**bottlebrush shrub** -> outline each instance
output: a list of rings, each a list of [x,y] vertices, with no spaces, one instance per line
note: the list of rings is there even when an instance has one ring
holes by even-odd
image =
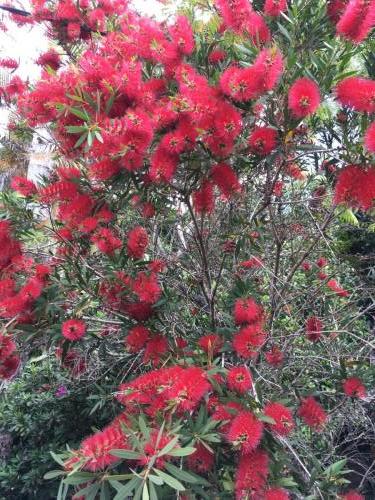
[[[373,377],[370,370],[372,308],[367,288],[344,259],[339,225],[357,224],[374,214],[375,172],[371,145],[375,79],[367,57],[368,74],[353,74],[358,59],[369,53],[366,38],[373,24],[369,13],[359,27],[350,2],[306,2],[258,2],[219,0],[205,5],[186,1],[179,12],[161,23],[135,12],[126,1],[108,0],[104,2],[55,0],[48,2],[33,1],[31,16],[11,15],[17,25],[43,23],[56,47],[37,58],[42,74],[32,87],[17,76],[1,89],[2,99],[14,112],[9,138],[44,126],[51,135],[56,160],[53,168],[38,185],[17,176],[12,181],[14,192],[2,194],[0,230],[0,319],[0,374],[5,380],[17,377],[28,357],[52,356],[76,389],[90,387],[91,416],[111,409],[104,424],[100,418],[77,443],[67,433],[68,451],[54,450],[60,468],[47,474],[46,479],[62,478],[58,498],[72,494],[74,498],[228,498],[247,499],[344,497],[350,489],[370,489],[374,474],[363,465],[359,484],[346,480],[345,456],[358,455],[334,440],[356,427],[350,418],[362,411],[363,423]],[[345,37],[356,44],[356,64],[352,64],[353,48]],[[86,414],[76,416],[85,424]]]

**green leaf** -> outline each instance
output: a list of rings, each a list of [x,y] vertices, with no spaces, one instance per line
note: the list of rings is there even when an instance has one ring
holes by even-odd
[[[148,477],[153,483],[159,486],[161,486],[163,484],[163,480],[160,477],[153,474],[149,474]]]
[[[324,472],[324,473],[327,477],[337,475],[340,473],[345,466],[347,461],[347,459],[342,459],[330,465]]]
[[[79,496],[83,496],[86,500],[94,500],[98,491],[99,491],[100,485],[99,483],[95,483],[88,486],[83,489],[78,491],[75,495]]]
[[[257,417],[260,420],[266,423],[271,424],[275,424],[276,422],[273,418],[263,414],[258,414]]]
[[[169,485],[169,486],[177,491],[185,491],[185,487],[176,479],[168,474],[165,473],[159,470],[154,468],[153,470],[155,471],[158,476],[162,478],[165,484]]]
[[[290,477],[284,477],[286,478],[281,478],[276,481],[277,485],[287,487],[295,487],[299,485],[294,481],[294,479]]]
[[[150,437],[150,431],[143,417],[143,416],[139,415],[138,420],[139,427],[143,435],[146,439],[149,439]]]
[[[147,484],[147,482],[145,482],[143,486],[142,499],[143,500],[150,500],[149,492]]]
[[[173,454],[168,452],[171,452],[177,443],[178,441],[178,436],[176,436],[167,443],[158,454],[159,458],[160,457],[164,455],[169,454]]]
[[[158,500],[158,498],[154,484],[151,482],[149,482],[149,486],[150,500]]]
[[[190,472],[180,469],[174,465],[168,462],[165,466],[168,471],[169,472],[175,477],[181,480],[189,483],[198,484],[203,484],[209,486],[209,483],[204,479]]]
[[[117,457],[126,459],[131,460],[137,460],[141,458],[142,456],[143,455],[138,452],[130,450],[115,449],[110,451],[110,454]]]
[[[196,448],[192,447],[186,447],[182,448],[178,448],[172,449],[169,453],[169,455],[176,457],[181,457],[188,456],[192,454],[196,451]]]
[[[85,132],[85,133],[81,135],[81,136],[77,141],[74,146],[74,148],[77,148],[82,145],[82,144],[86,139],[88,135],[88,132]]]
[[[76,116],[86,121],[89,121],[90,119],[90,118],[86,111],[78,108],[77,108],[72,107],[68,110]]]
[[[120,488],[115,496],[113,500],[123,500],[130,496],[133,490],[135,490],[142,481],[141,479],[137,477],[132,477],[134,478]]]
[[[50,452],[50,453],[53,459],[60,465],[64,466],[64,462],[63,461],[60,457],[60,456],[51,451]]]
[[[87,126],[83,125],[84,126],[67,126],[65,127],[68,133],[72,133],[72,134],[84,132],[86,129],[87,131]]]
[[[54,470],[49,472],[48,472],[42,477],[47,480],[49,479],[52,479],[62,475],[65,475],[65,472],[60,470]]]

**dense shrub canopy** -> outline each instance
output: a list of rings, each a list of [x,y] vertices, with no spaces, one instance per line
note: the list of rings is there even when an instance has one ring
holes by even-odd
[[[161,23],[136,12],[128,2],[116,0],[32,0],[32,13],[12,13],[9,20],[23,30],[31,23],[44,23],[55,46],[38,58],[42,76],[33,86],[16,76],[0,91],[13,112],[8,131],[13,138],[48,128],[55,167],[38,183],[16,176],[11,183],[15,193],[3,193],[0,226],[0,319],[0,376],[15,381],[30,362],[57,363],[64,383],[52,388],[59,416],[69,419],[75,399],[92,410],[83,412],[75,433],[47,437],[59,447],[53,455],[60,468],[45,475],[46,481],[61,479],[57,498],[100,499],[234,498],[239,499],[336,498],[357,499],[374,491],[370,444],[374,436],[370,406],[375,375],[371,366],[374,301],[363,271],[352,264],[345,252],[349,229],[370,227],[375,196],[375,83],[374,46],[375,1],[354,0],[249,1],[245,0],[185,1],[179,12]],[[10,58],[1,60],[2,67],[13,68],[18,64]],[[60,403],[68,400],[65,417]],[[98,413],[95,429],[89,424]]]

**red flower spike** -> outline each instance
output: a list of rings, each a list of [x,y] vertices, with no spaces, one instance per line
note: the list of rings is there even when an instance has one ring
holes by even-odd
[[[249,454],[241,456],[237,470],[235,480],[235,484],[236,500],[241,500],[262,491],[264,489],[269,472],[269,461],[267,453],[263,450],[259,449]]]
[[[283,405],[279,403],[268,403],[263,410],[264,414],[272,418],[276,422],[273,424],[268,424],[270,430],[276,434],[282,436],[287,436],[292,432],[295,427],[295,425],[292,414],[288,408]]]
[[[251,374],[248,368],[244,366],[240,366],[238,367],[234,367],[230,368],[227,374],[227,385],[230,390],[242,394],[246,393],[252,389],[252,379]]]
[[[268,364],[275,367],[282,366],[284,359],[284,355],[282,351],[276,346],[273,346],[271,350],[266,352],[265,353],[265,358]]]
[[[298,415],[302,418],[307,425],[314,429],[318,431],[323,428],[327,421],[328,417],[324,410],[321,406],[312,396],[306,398],[302,401],[301,405],[298,411]]]
[[[249,142],[250,148],[252,152],[261,156],[266,156],[272,152],[276,148],[278,135],[276,130],[272,128],[268,127],[256,127],[249,137]]]
[[[373,205],[375,197],[375,168],[371,167],[365,168],[358,165],[349,165],[340,172],[336,183],[334,200],[336,204],[344,204],[356,208],[360,208],[366,211],[370,209]]]
[[[138,260],[143,258],[148,245],[148,236],[146,231],[142,226],[137,226],[128,233],[127,238],[127,251],[129,256]]]
[[[85,335],[86,331],[86,325],[84,321],[75,319],[71,319],[66,321],[62,324],[62,335],[67,339],[71,341],[76,341],[80,339]]]
[[[227,438],[234,446],[239,448],[243,454],[247,454],[256,449],[261,439],[263,432],[263,423],[256,418],[253,413],[246,411],[241,411],[232,421],[227,434]]]
[[[20,194],[27,197],[37,193],[37,188],[34,182],[29,180],[24,177],[16,176],[11,179],[11,183],[10,184],[11,188]]]
[[[311,342],[315,342],[319,340],[322,334],[322,330],[323,326],[322,322],[316,317],[312,316],[307,319],[306,324],[306,333],[307,337]]]
[[[340,498],[342,500],[365,500],[365,497],[358,492],[354,490],[351,490],[346,493],[341,495]]]
[[[145,345],[150,339],[151,335],[151,331],[142,325],[137,325],[129,330],[128,335],[125,340],[125,347],[127,347],[130,352],[134,353],[138,353]]]
[[[203,444],[199,443],[195,445],[196,451],[192,454],[187,457],[186,461],[188,468],[200,474],[209,472],[213,468],[214,464],[215,458],[214,454],[207,450],[207,448]]]
[[[271,488],[265,492],[263,500],[289,500],[290,496],[289,494],[285,489],[281,488]]]
[[[364,140],[364,144],[367,150],[372,153],[375,153],[375,123],[374,121],[368,128],[366,132]]]
[[[361,77],[348,77],[340,82],[335,89],[337,99],[342,105],[350,107],[359,112],[370,113],[375,113],[375,80]]]
[[[293,83],[289,90],[288,99],[288,106],[293,116],[298,119],[303,118],[315,112],[319,106],[320,102],[320,93],[317,84],[308,78],[300,78]]]
[[[266,0],[264,6],[264,14],[274,17],[278,16],[287,9],[287,0]]]
[[[347,396],[362,399],[366,397],[366,389],[362,382],[359,378],[355,377],[348,377],[343,383],[343,388],[344,392]]]
[[[234,310],[234,317],[236,325],[247,324],[252,324],[257,323],[262,321],[263,317],[263,308],[255,302],[255,300],[251,298],[244,298],[242,299],[237,299],[235,303]]]

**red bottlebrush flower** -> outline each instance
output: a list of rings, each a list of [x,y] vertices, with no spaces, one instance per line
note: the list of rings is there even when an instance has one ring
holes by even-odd
[[[227,199],[231,198],[233,195],[241,190],[241,186],[236,175],[234,171],[228,164],[223,163],[214,166],[211,170],[212,179],[214,183],[218,188],[224,197]]]
[[[151,159],[151,164],[149,174],[151,181],[157,183],[168,183],[172,179],[177,167],[178,163],[178,156],[176,155],[169,154],[163,149],[157,149],[153,155]]]
[[[253,324],[255,325],[250,325],[242,329],[234,336],[233,341],[233,348],[237,354],[245,359],[249,359],[257,356],[257,348],[263,345],[266,339],[266,334],[261,330],[261,326],[258,324]]]
[[[315,82],[307,78],[300,78],[293,83],[289,90],[288,99],[288,105],[293,116],[298,119],[303,118],[315,112],[319,106],[320,102],[320,95],[319,88]]]
[[[21,288],[19,292],[19,296],[26,304],[31,302],[38,298],[41,294],[43,290],[43,282],[35,277],[33,277],[28,279],[25,285]]]
[[[342,15],[349,1],[350,0],[329,0],[327,7],[327,13],[329,17],[334,24],[336,24]]]
[[[198,473],[205,473],[209,471],[213,468],[215,457],[213,453],[207,450],[207,448],[203,444],[199,443],[195,445],[196,451],[192,454],[188,456],[186,460],[188,468]]]
[[[281,436],[286,436],[291,433],[295,426],[292,414],[288,408],[283,405],[279,403],[273,403],[271,402],[266,405],[264,409],[264,414],[272,418],[276,422],[273,424],[268,424],[271,431]]]
[[[262,500],[289,500],[290,497],[288,492],[285,489],[281,488],[271,488],[264,493],[264,499]]]
[[[169,32],[172,40],[178,48],[179,52],[184,55],[189,55],[193,52],[194,48],[194,38],[191,26],[188,20],[185,16],[178,16],[176,20],[174,25],[169,28]]]
[[[69,201],[74,198],[78,191],[77,185],[75,183],[67,181],[58,181],[51,184],[40,190],[39,193],[41,201],[47,202],[47,203],[51,202],[62,201],[66,200]]]
[[[244,366],[238,367],[233,367],[228,371],[227,376],[227,385],[230,390],[237,392],[241,394],[245,394],[247,392],[252,389],[252,379],[251,374],[248,368]]]
[[[301,268],[306,272],[311,271],[312,267],[312,266],[309,262],[305,261],[301,264]]]
[[[99,223],[98,219],[95,217],[88,217],[83,220],[82,221],[79,226],[79,230],[84,233],[90,233],[94,231],[97,227]]]
[[[359,43],[365,39],[375,24],[375,4],[374,0],[350,0],[343,12],[336,26],[337,34],[341,35],[355,43]]]
[[[337,204],[345,204],[354,207],[358,207],[366,211],[372,207],[375,197],[375,168],[371,167],[367,169],[357,165],[350,165],[346,167],[339,173],[335,188],[334,202]]]
[[[130,352],[136,353],[140,351],[150,339],[152,333],[147,328],[141,325],[138,325],[129,330],[128,335],[125,340],[125,345]]]
[[[202,214],[209,214],[213,211],[215,204],[213,188],[213,184],[208,180],[204,180],[199,190],[197,190],[192,194],[193,204],[194,209],[197,213]]]
[[[255,257],[251,257],[249,260],[239,263],[239,266],[246,269],[250,269],[259,268],[263,267],[263,261],[259,258],[254,256]]]
[[[256,418],[253,413],[246,411],[242,411],[233,419],[230,426],[227,434],[227,438],[235,447],[239,447],[243,454],[247,454],[256,449],[260,442],[263,432],[263,423]]]
[[[78,452],[80,456],[86,460],[85,462],[84,469],[94,472],[105,468],[115,463],[120,459],[110,454],[110,451],[114,449],[124,449],[128,448],[126,437],[123,433],[120,426],[112,424],[101,431],[83,440]]]
[[[355,377],[348,377],[343,383],[343,388],[344,392],[347,396],[359,398],[361,399],[366,397],[366,389],[362,382],[359,378]]]
[[[338,101],[345,106],[350,107],[359,112],[371,113],[375,113],[375,80],[361,77],[348,77],[340,82],[335,89],[336,96]]]
[[[276,346],[273,346],[271,350],[266,352],[265,353],[265,358],[267,362],[268,363],[272,366],[278,367],[277,366],[282,366],[284,359],[284,355],[282,351]]]
[[[10,356],[14,353],[16,349],[16,345],[10,336],[6,336],[6,335],[0,333],[0,360],[4,360]]]
[[[263,310],[262,306],[258,305],[252,298],[245,298],[241,299],[237,299],[235,303],[234,310],[234,317],[236,325],[248,324],[252,324],[261,322],[263,318]]]
[[[306,324],[306,334],[309,341],[315,342],[319,340],[322,334],[322,330],[323,326],[322,322],[317,317],[313,316],[312,316],[307,319]]]
[[[52,271],[50,266],[43,264],[37,264],[35,267],[35,276],[41,280],[43,280],[48,277],[51,273],[51,271]]]
[[[345,500],[365,500],[365,497],[356,491],[355,490],[351,490],[346,493],[341,495],[340,494],[340,499]]]
[[[220,49],[215,49],[211,51],[208,57],[209,62],[212,64],[216,64],[223,61],[226,58],[227,54],[224,50]]]
[[[148,236],[146,231],[142,226],[138,226],[128,232],[127,239],[127,252],[130,257],[137,259],[141,259],[143,258],[148,245]]]
[[[143,362],[146,364],[150,362],[155,366],[155,365],[159,364],[161,356],[162,356],[167,352],[169,348],[168,343],[165,337],[161,335],[156,335],[146,343],[145,350],[143,358]]]
[[[118,162],[111,161],[110,159],[104,159],[104,160],[94,163],[89,166],[88,174],[91,179],[96,180],[105,181],[109,179],[120,172],[121,168]]]
[[[328,262],[326,258],[322,257],[321,256],[318,260],[317,258],[316,265],[320,268],[322,268],[327,266]]]
[[[274,185],[273,192],[274,195],[278,197],[281,197],[283,193],[284,183],[281,181],[276,181]]]
[[[157,302],[161,295],[161,290],[158,282],[156,273],[150,272],[152,273],[139,272],[136,278],[132,284],[132,288],[133,292],[137,295],[141,302],[152,304]]]
[[[8,380],[12,378],[17,372],[20,365],[20,360],[19,356],[14,354],[4,359],[0,365],[0,378]]]
[[[349,292],[341,287],[336,280],[332,279],[327,282],[327,286],[337,295],[341,297],[345,297],[349,296]]]
[[[148,265],[148,269],[152,272],[157,273],[161,273],[165,271],[167,267],[166,263],[162,260],[158,259],[156,260],[150,261]]]
[[[10,186],[14,190],[26,197],[31,196],[37,192],[37,188],[34,182],[27,179],[27,178],[19,176],[16,176],[12,178]]]
[[[9,58],[3,58],[5,59],[0,59],[0,67],[6,68],[9,69],[14,70],[18,68],[19,64],[15,59]]]
[[[155,206],[150,202],[146,202],[141,205],[141,213],[144,218],[151,218],[155,216],[156,212]]]
[[[236,500],[242,500],[255,492],[259,492],[264,489],[269,471],[268,465],[269,461],[267,453],[263,450],[259,449],[249,454],[241,456],[237,470],[235,484]]]
[[[219,352],[223,345],[223,341],[222,338],[215,334],[210,334],[204,336],[199,339],[198,344],[203,351],[210,355],[215,355]]]
[[[250,149],[256,154],[260,156],[266,156],[272,152],[276,148],[278,135],[277,130],[269,127],[256,127],[249,137],[249,141]]]
[[[166,390],[165,397],[169,404],[176,405],[180,413],[186,411],[191,411],[195,409],[203,397],[208,393],[211,388],[211,386],[207,379],[205,372],[201,368],[195,367],[190,367],[179,374],[171,387]]]
[[[316,430],[321,430],[324,426],[328,418],[326,413],[319,403],[311,396],[309,396],[303,400],[299,409],[298,414],[307,425]]]
[[[105,254],[110,255],[114,253],[116,249],[122,248],[122,241],[114,235],[110,229],[106,228],[101,228],[93,234],[90,239],[92,243],[94,243],[98,249],[100,251]]]
[[[84,321],[75,319],[71,319],[66,321],[62,323],[62,335],[66,338],[71,341],[75,341],[81,339],[85,335],[86,331],[86,325]]]
[[[275,17],[278,16],[287,9],[287,1],[285,0],[266,0],[264,6],[264,14]]]
[[[21,95],[25,92],[26,88],[26,85],[19,76],[14,76],[6,86],[5,89],[5,93],[10,97],[16,96],[17,95]]]
[[[368,128],[365,135],[364,142],[366,148],[369,152],[374,153],[375,153],[375,122],[373,122]]]
[[[48,67],[48,66],[54,70],[55,72],[59,68],[61,64],[61,60],[59,54],[53,49],[51,49],[46,52],[40,55],[38,59],[36,60],[36,64],[37,64],[44,67]]]
[[[220,425],[220,430],[222,434],[226,435],[230,427],[231,422],[235,417],[238,413],[244,410],[243,406],[238,403],[234,402],[230,402],[224,405],[221,404],[213,405],[212,418],[213,420],[222,421],[229,421]]]

